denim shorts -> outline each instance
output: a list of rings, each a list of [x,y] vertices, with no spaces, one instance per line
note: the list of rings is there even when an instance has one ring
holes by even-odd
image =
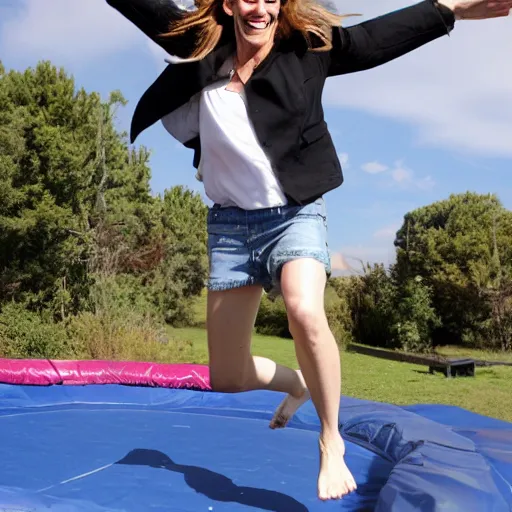
[[[216,204],[209,210],[207,219],[209,268],[209,278],[207,286],[209,290],[225,290],[248,285],[261,285],[267,293],[280,294],[280,277],[282,266],[288,261],[299,258],[314,258],[322,263],[329,277],[331,270],[327,238],[327,215],[324,199],[320,198],[314,202],[304,206],[288,206],[251,210],[245,210],[235,207],[220,207]]]

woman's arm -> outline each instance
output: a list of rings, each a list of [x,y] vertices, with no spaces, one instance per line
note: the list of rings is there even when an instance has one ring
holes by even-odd
[[[454,29],[455,16],[452,10],[444,6],[436,4],[433,0],[425,0],[419,3],[347,28],[337,27],[333,30],[333,47],[326,58],[327,70],[327,76],[334,76],[369,69],[390,61],[414,50],[425,44],[450,33]]]
[[[118,11],[151,39],[165,50],[168,54],[184,58],[188,57],[195,45],[195,34],[191,31],[185,35],[177,37],[165,38],[160,36],[169,31],[169,25],[172,20],[180,19],[183,15],[185,11],[177,7],[173,0],[106,0],[109,5]]]
[[[326,57],[327,76],[334,76],[368,69],[381,65],[416,49],[425,44],[448,34],[452,31],[457,19],[477,20],[508,16],[512,7],[512,0],[424,0],[419,3],[348,28],[336,27],[333,31],[333,48]]]

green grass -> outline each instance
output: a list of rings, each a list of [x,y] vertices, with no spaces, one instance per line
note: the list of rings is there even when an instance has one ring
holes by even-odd
[[[445,346],[437,349],[437,352],[443,356],[448,357],[467,357],[479,360],[490,361],[499,361],[512,363],[512,352],[493,351],[474,349],[457,346]]]
[[[192,307],[194,322],[198,325],[204,325],[206,321],[207,299],[207,293],[204,289],[199,296],[195,298],[192,302]]]
[[[447,379],[441,374],[429,375],[427,367],[380,359],[344,351],[341,355],[343,382],[343,395],[359,398],[404,405],[418,403],[434,403],[458,406],[485,415],[512,422],[512,367],[477,368],[475,378],[463,378]],[[253,342],[253,354],[268,357],[281,364],[298,367],[292,341],[268,336],[254,335]],[[206,330],[198,329],[170,329],[171,336],[187,342],[189,349],[183,352],[180,360],[189,362],[207,363]],[[490,359],[495,359],[495,354],[491,354]]]

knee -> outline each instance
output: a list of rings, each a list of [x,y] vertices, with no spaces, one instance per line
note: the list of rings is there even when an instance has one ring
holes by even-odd
[[[246,387],[246,379],[243,373],[239,371],[229,372],[224,370],[220,372],[210,365],[210,384],[212,391],[222,393],[235,393],[244,391]]]
[[[321,304],[316,304],[306,301],[298,300],[296,301],[291,301],[287,306],[289,329],[291,334],[296,341],[307,340],[310,344],[320,340],[328,327],[325,313]]]

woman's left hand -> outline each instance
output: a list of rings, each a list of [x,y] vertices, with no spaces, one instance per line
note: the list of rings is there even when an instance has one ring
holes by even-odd
[[[512,8],[512,0],[438,0],[438,3],[447,7],[453,11],[456,19],[473,20],[478,20],[501,17],[505,17],[509,15]]]

